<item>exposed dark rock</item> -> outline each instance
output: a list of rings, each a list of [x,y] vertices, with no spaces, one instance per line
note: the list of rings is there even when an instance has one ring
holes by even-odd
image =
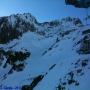
[[[54,65],[52,65],[49,69],[49,70],[53,69],[56,65],[55,63]]]
[[[84,31],[83,30],[82,34],[89,34],[90,33],[90,29],[88,29]]]
[[[14,64],[12,68],[13,70],[18,71],[18,72],[23,70],[25,68],[24,64],[20,64],[16,65]]]
[[[13,39],[17,39],[22,36],[22,34],[28,31],[34,32],[35,30],[36,32],[36,28],[34,24],[27,21],[26,21],[18,15],[13,15],[13,16],[15,19],[14,25],[11,24],[13,23],[8,20],[10,17],[4,17],[0,18],[0,44],[5,44],[13,40]]]
[[[34,90],[32,89],[31,89],[30,85],[25,85],[23,86],[22,86],[21,90]]]
[[[6,68],[8,64],[12,66],[12,69],[8,72],[11,73],[13,72],[13,70],[18,71],[22,71],[24,68],[25,67],[24,62],[31,54],[31,53],[26,50],[24,51],[16,51],[10,50],[6,51],[2,49],[0,49],[0,59],[2,57],[6,57],[7,60],[3,67],[4,68]],[[17,64],[17,62],[18,62],[18,63]]]
[[[88,60],[83,60],[81,64],[83,68],[84,67],[88,65]]]
[[[20,90],[33,90],[34,87],[42,80],[44,76],[42,75],[38,75],[40,76],[35,77],[30,85],[26,85],[22,86],[22,89]]]
[[[58,90],[65,90],[65,87],[59,84],[57,88],[55,89]]]
[[[68,79],[68,84],[70,85],[76,82],[74,79],[70,79],[69,81]]]
[[[78,60],[74,63],[72,64],[75,65],[74,70],[73,70],[68,73],[62,78],[60,78],[60,80],[59,84],[56,89],[57,90],[66,90],[66,87],[70,85],[80,86],[78,85],[80,84],[79,80],[76,79],[77,76],[79,76],[79,77],[83,75],[84,75],[85,72],[84,71],[85,68],[88,64],[88,60],[87,59],[85,60],[79,60],[81,59]]]
[[[88,37],[84,37],[81,43],[79,44],[81,44],[80,47],[80,48],[77,52],[80,54],[90,54],[90,39]],[[87,40],[87,38],[88,38],[88,39]]]
[[[82,69],[78,69],[77,72],[77,73],[81,73],[82,71]]]

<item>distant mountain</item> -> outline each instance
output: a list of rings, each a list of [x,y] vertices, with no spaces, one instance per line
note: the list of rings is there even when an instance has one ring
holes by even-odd
[[[29,13],[26,13],[22,14],[18,14],[5,17],[0,17],[0,90],[7,90],[5,89],[12,90],[89,90],[90,88],[89,81],[90,83],[90,32],[90,25],[84,25],[84,23],[78,18],[67,17],[62,19],[63,20],[54,20],[49,22],[39,23],[34,16],[33,16]]]

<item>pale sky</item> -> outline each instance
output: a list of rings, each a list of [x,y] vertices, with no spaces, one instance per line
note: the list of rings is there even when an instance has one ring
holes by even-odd
[[[85,9],[80,9],[76,8],[73,6],[66,6],[64,0],[0,0],[0,16],[7,16],[12,14],[23,13],[30,13],[36,17],[39,22],[50,21],[48,20],[60,19],[64,17],[70,16],[83,18],[84,16],[85,18]],[[90,15],[90,7],[88,10],[88,11]]]

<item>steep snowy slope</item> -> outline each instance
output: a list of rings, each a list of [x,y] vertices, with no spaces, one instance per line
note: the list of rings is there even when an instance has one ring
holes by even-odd
[[[0,90],[51,90],[89,90],[90,88],[90,84],[89,86],[90,80],[90,25],[83,25],[83,23],[77,18],[70,18],[70,17],[60,20],[50,21],[52,22],[38,23],[36,20],[33,16],[29,16],[32,14],[21,14],[17,15],[13,15],[5,18],[7,18],[8,19],[6,25],[4,20],[1,23],[2,17],[0,20],[0,34],[2,34],[2,31],[13,32],[15,29],[15,31],[19,31],[21,35],[17,34],[15,35],[19,38],[13,37],[14,38],[9,38],[12,37],[12,33],[3,33],[3,37],[0,42]],[[19,18],[18,26],[14,26],[17,22]],[[7,38],[8,36],[8,40],[4,39],[7,41],[3,42],[4,38]],[[34,30],[32,30],[32,29],[32,24],[33,22]],[[11,25],[11,29],[9,29],[10,24]],[[23,25],[22,22],[26,22]],[[8,28],[4,28],[4,24],[6,27]],[[27,26],[27,21],[28,23],[29,26]],[[28,19],[25,18],[30,18]],[[14,30],[12,29],[15,28]]]

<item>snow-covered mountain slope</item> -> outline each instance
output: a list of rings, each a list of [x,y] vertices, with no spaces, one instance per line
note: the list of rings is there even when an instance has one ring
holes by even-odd
[[[38,23],[36,19],[30,14],[20,14],[16,15],[12,15],[8,17],[4,17],[0,18],[0,35],[2,35],[0,38],[0,90],[51,90],[89,90],[90,88],[90,84],[89,86],[90,80],[90,25],[83,25],[83,23],[77,18],[71,18],[69,17],[61,20],[57,20],[49,22],[42,23]],[[32,23],[34,28],[32,31]],[[22,22],[26,22],[23,25]],[[12,36],[15,34],[15,37]],[[17,22],[18,20],[19,18],[19,22]],[[4,21],[6,20],[7,22]],[[28,27],[27,25],[28,22]]]

